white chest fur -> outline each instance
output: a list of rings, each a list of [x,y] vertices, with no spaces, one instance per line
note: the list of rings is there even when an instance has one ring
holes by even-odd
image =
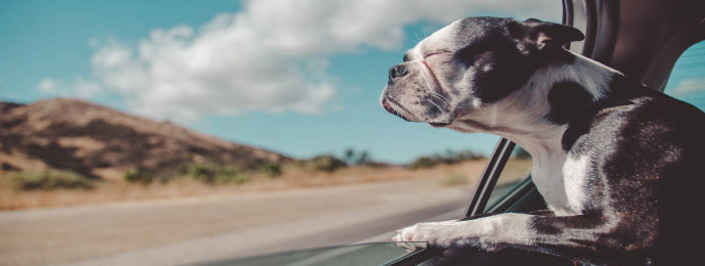
[[[529,134],[522,136],[505,136],[515,141],[530,152],[534,160],[532,171],[532,178],[549,207],[556,215],[561,216],[580,215],[586,207],[588,191],[586,189],[591,167],[590,157],[586,155],[579,155],[568,153],[562,149],[561,141],[567,127],[563,126],[546,125],[542,126],[540,121],[532,125],[539,133]],[[528,84],[534,84],[531,91],[538,92],[545,98],[556,82],[570,80],[582,85],[593,96],[593,100],[597,101],[609,90],[608,83],[618,72],[590,59],[576,54],[575,61],[571,64],[549,66],[545,69],[535,72]],[[538,107],[528,107],[534,109]]]
[[[580,156],[561,154],[543,158],[535,158],[532,171],[532,178],[538,190],[544,198],[549,208],[558,216],[563,216],[580,215],[584,209],[584,205],[586,200],[586,193],[585,188],[589,166],[589,161],[587,156]]]

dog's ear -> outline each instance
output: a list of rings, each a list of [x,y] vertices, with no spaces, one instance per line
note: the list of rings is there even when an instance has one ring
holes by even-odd
[[[508,29],[511,36],[518,39],[526,46],[533,46],[531,50],[535,50],[558,49],[570,42],[583,40],[585,37],[582,32],[575,28],[560,24],[544,22],[540,20],[531,18],[533,19],[528,19],[523,22],[515,22],[507,24]]]

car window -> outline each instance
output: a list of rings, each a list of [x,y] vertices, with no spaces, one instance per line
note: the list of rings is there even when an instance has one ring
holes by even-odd
[[[484,211],[486,212],[490,209],[505,195],[513,189],[522,180],[530,177],[532,161],[531,155],[523,149],[517,145],[514,148],[510,157],[506,163],[498,179],[494,189],[490,195],[488,202]]]
[[[203,266],[221,266],[230,265],[251,266],[274,265],[295,265],[306,266],[329,265],[388,265],[400,262],[414,255],[426,250],[426,242],[405,242],[409,245],[399,245],[396,243],[372,243],[342,246],[326,247],[322,248],[294,251],[230,260],[226,260],[200,264]]]
[[[676,62],[664,92],[674,97],[692,104],[702,110],[705,110],[705,40],[692,46],[683,53]]]

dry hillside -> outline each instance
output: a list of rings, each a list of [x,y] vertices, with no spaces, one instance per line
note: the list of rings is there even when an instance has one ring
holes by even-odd
[[[211,163],[232,165],[246,169],[253,169],[266,162],[272,161],[277,162],[291,160],[283,155],[261,149],[246,146],[199,134],[168,122],[157,122],[123,113],[112,109],[78,100],[68,99],[55,99],[24,105],[0,102],[0,163],[3,171],[59,169],[72,171],[90,178],[112,179],[121,178],[127,170],[149,171],[155,174],[165,174],[182,171],[186,165],[194,163]]]

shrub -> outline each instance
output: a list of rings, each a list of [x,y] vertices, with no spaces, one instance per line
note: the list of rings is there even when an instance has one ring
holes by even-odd
[[[338,159],[331,155],[321,155],[323,156],[318,156],[310,159],[304,162],[304,168],[309,170],[318,171],[333,172],[338,169],[343,168],[348,166],[344,161]]]
[[[243,171],[236,167],[230,166],[221,166],[197,163],[190,165],[187,169],[187,175],[193,178],[212,185],[221,184],[242,184],[251,180],[250,176],[247,172]]]
[[[369,152],[367,151],[356,151],[356,150],[352,148],[348,148],[343,152],[343,156],[342,159],[347,165],[351,165],[358,166],[376,164],[372,160]]]
[[[237,184],[242,184],[248,182],[251,178],[247,173],[240,171],[235,167],[227,166],[228,167],[223,167],[218,170],[215,176],[214,181],[215,183],[226,184],[230,183]]]
[[[425,156],[419,157],[409,165],[409,169],[414,169],[429,168],[435,166],[439,164],[453,164],[462,162],[470,160],[476,160],[484,158],[484,156],[475,153],[469,150],[459,152],[455,152],[451,150],[447,150],[445,155],[435,155],[431,157]]]
[[[124,180],[129,183],[138,183],[147,184],[151,183],[155,179],[153,174],[144,171],[136,170],[128,170],[124,175]]]
[[[195,163],[190,165],[187,169],[187,175],[195,179],[197,179],[207,183],[215,183],[215,176],[216,178],[214,167],[199,163]]]
[[[424,168],[429,168],[434,166],[438,164],[439,163],[435,160],[429,157],[419,157],[409,165],[409,168],[414,170]]]
[[[28,171],[14,172],[12,176],[12,180],[16,188],[23,190],[42,190],[65,189],[91,189],[95,187],[94,183],[86,177],[74,172],[62,170],[47,170],[45,171]]]
[[[260,166],[259,171],[264,174],[272,178],[280,176],[282,173],[281,164],[277,162],[270,161]]]

